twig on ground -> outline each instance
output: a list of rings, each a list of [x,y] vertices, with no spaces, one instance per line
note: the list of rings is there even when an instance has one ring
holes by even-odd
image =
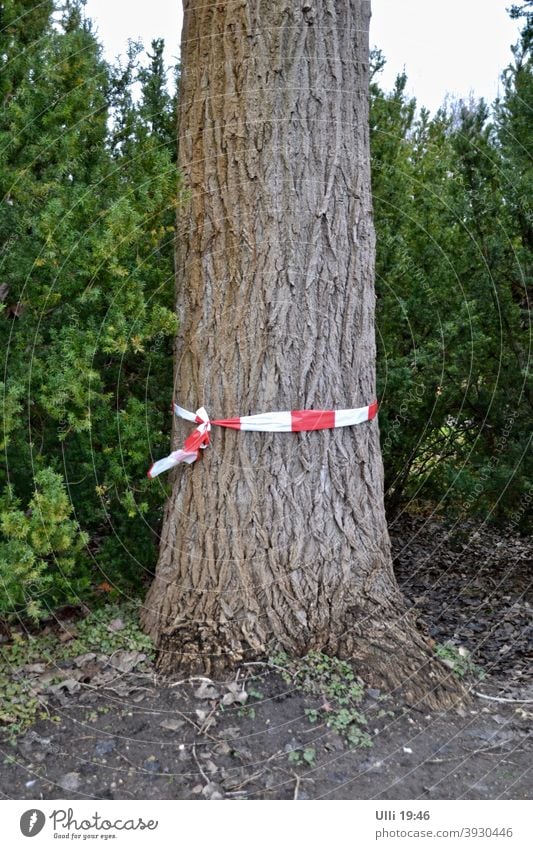
[[[174,712],[181,717],[192,726],[199,735],[203,733],[203,736],[207,737],[216,744],[220,744],[221,740],[216,738],[209,734],[206,730],[202,732],[201,727],[196,724],[193,720],[184,713],[174,708]]]
[[[501,703],[520,704],[533,704],[533,699],[513,699],[504,697],[500,697],[490,696],[476,691],[475,690],[473,694],[481,698]]]
[[[117,757],[120,758],[126,762],[137,772],[139,771],[139,767],[138,764],[133,763],[128,757],[121,752],[117,752]]]
[[[295,773],[293,773],[296,782],[294,790],[293,799],[294,800],[298,800],[298,795],[300,783],[301,780],[299,775]]]
[[[196,681],[208,683],[216,687],[216,683],[211,679],[207,677],[201,676],[193,676],[167,685],[170,688],[180,686],[180,685]]]
[[[235,786],[234,792],[241,792],[242,788],[254,781],[258,780],[264,774],[264,770],[255,773],[245,779],[240,783]]]
[[[198,768],[200,773],[207,784],[209,784],[210,780],[204,771],[202,767],[196,754],[195,744],[193,743],[192,747],[192,751],[193,757]]]
[[[207,732],[212,723],[213,716],[219,708],[218,702],[213,708],[204,721],[199,731],[199,735],[206,735],[207,737]]]
[[[263,662],[258,661],[254,662],[246,662],[239,665],[244,667],[251,666],[262,666],[272,670],[277,670],[284,673],[289,675],[291,678],[295,678],[295,673],[291,673],[289,670],[274,663],[268,662]]]
[[[494,744],[478,748],[467,753],[469,759],[472,756],[498,750],[503,746],[507,745],[509,741],[502,741]],[[438,758],[426,761],[426,763],[436,764],[437,763],[449,762],[465,758],[465,753],[463,752],[460,754],[445,758]],[[516,747],[510,751],[513,753],[523,751],[523,749]]]

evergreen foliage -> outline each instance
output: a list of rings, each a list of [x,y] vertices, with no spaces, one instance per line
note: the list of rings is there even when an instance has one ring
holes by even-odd
[[[87,575],[76,571],[77,561],[89,539],[88,534],[80,532],[78,523],[71,518],[72,508],[61,476],[48,468],[36,473],[35,479],[36,489],[25,512],[20,509],[20,503],[8,488],[0,505],[0,525],[3,539],[0,543],[0,571],[3,581],[2,593],[11,611],[20,611],[34,619],[39,619],[44,611],[41,599],[47,604],[56,604],[67,601],[77,602],[80,596],[87,592],[89,584]]]
[[[531,475],[530,454],[531,390],[529,366],[531,335],[528,291],[531,269],[531,159],[528,135],[532,103],[531,44],[525,33],[514,52],[516,62],[507,70],[505,96],[492,115],[484,102],[459,103],[440,110],[432,120],[423,108],[417,118],[415,102],[405,96],[406,76],[399,76],[393,93],[383,93],[375,79],[384,61],[379,54],[374,56],[371,119],[374,206],[377,235],[378,363],[380,394],[383,398],[380,416],[388,504],[391,515],[408,502],[419,507],[509,521],[520,528],[527,522]]]
[[[101,48],[79,2],[67,3],[60,22],[51,20],[52,5],[10,1],[1,5],[4,28],[3,106],[0,113],[1,281],[0,343],[4,351],[2,444],[6,461],[0,473],[6,517],[1,529],[5,537],[0,568],[0,611],[25,610],[33,615],[46,612],[46,605],[69,600],[84,587],[106,581],[127,591],[154,562],[163,491],[143,478],[150,449],[160,452],[167,443],[168,395],[172,380],[172,339],[177,329],[174,308],[173,258],[174,216],[178,187],[175,170],[174,99],[167,92],[161,41],[153,42],[150,67],[138,67],[139,45],[131,45],[126,65],[114,69],[102,59]],[[52,562],[61,526],[64,532],[63,549],[76,563]],[[39,521],[50,542],[33,545]],[[40,600],[38,605],[24,589],[29,583]],[[140,86],[140,100],[133,100],[132,86]],[[21,518],[28,507],[32,517],[18,527]],[[85,552],[76,543],[88,540]]]

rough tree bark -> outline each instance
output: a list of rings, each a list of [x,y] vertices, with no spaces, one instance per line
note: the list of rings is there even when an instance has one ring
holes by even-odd
[[[189,194],[179,211],[177,271],[178,311],[182,322],[176,349],[175,396],[189,410],[204,405],[212,418],[288,409],[358,407],[375,400],[374,288],[374,237],[371,206],[368,117],[368,38],[370,4],[364,0],[230,0],[209,4],[202,0],[185,0],[182,45],[179,164]],[[214,428],[211,446],[193,467],[180,467],[172,473],[172,494],[166,507],[157,572],[145,604],[144,625],[157,642],[160,670],[220,674],[242,659],[261,657],[276,647],[299,654],[315,649],[355,660],[362,678],[385,687],[403,686],[408,698],[443,705],[457,694],[447,672],[430,659],[430,651],[405,606],[394,579],[383,502],[383,476],[377,420],[353,427],[298,434],[243,433]],[[174,425],[173,444],[179,446],[191,426]]]

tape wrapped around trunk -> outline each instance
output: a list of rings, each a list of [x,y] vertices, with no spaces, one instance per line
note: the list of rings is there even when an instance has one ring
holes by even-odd
[[[378,408],[377,400],[369,405],[360,408],[337,410],[304,410],[273,412],[235,418],[210,420],[205,408],[201,407],[193,413],[174,403],[174,415],[199,425],[185,441],[182,448],[175,451],[166,457],[155,462],[148,471],[147,476],[152,478],[182,463],[191,464],[197,460],[201,449],[205,449],[210,443],[211,426],[215,425],[237,430],[286,433],[308,431],[350,426],[370,421],[376,416]]]

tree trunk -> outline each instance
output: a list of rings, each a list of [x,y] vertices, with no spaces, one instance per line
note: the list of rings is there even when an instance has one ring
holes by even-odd
[[[368,36],[370,4],[364,0],[321,0],[312,5],[304,0],[231,0],[210,5],[201,0],[185,0],[181,77],[179,166],[189,192],[179,211],[177,274],[178,308],[181,323],[176,352],[174,397],[189,410],[204,405],[212,419],[279,410],[353,408],[375,400],[374,245],[371,204],[368,115]],[[157,573],[145,604],[144,625],[158,644],[160,671],[190,670],[219,675],[242,659],[262,657],[278,647],[297,655],[315,649],[357,661],[359,674],[369,682],[390,688],[403,685],[408,698],[443,705],[456,691],[447,671],[430,660],[430,651],[406,609],[393,574],[383,502],[383,476],[377,420],[356,426],[304,433],[263,434],[213,428],[212,443],[198,463],[172,471],[172,492],[165,514]],[[180,445],[191,426],[175,424],[173,446]]]

